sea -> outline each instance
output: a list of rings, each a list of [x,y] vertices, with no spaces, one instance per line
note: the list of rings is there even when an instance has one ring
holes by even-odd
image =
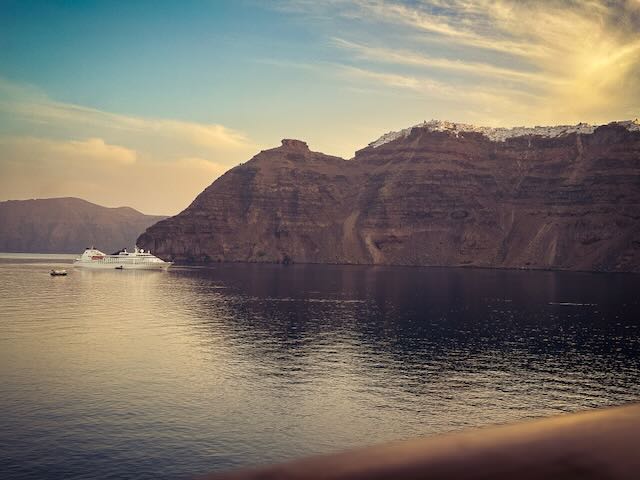
[[[72,268],[73,255],[1,254],[0,259],[0,479],[187,478],[206,473],[393,441],[640,401],[640,275],[450,268],[245,264],[217,264],[204,268],[175,266],[166,271],[91,271]],[[50,277],[51,268],[68,268],[67,277]]]

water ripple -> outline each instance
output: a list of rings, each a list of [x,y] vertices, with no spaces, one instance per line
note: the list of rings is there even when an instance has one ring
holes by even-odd
[[[207,269],[176,268],[167,272],[90,272],[72,269],[68,277],[50,278],[48,269],[67,266],[63,257],[46,263],[44,259],[0,258],[0,478],[177,478],[218,469],[266,462],[380,442],[635,401],[640,398],[640,304],[636,299],[637,276],[477,270],[318,266],[220,265]]]

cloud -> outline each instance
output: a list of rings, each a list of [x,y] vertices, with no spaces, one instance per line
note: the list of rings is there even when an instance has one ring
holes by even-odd
[[[326,27],[329,45],[341,53],[350,78],[370,82],[374,80],[390,89],[410,90],[437,98],[460,95],[470,102],[466,112],[487,112],[487,119],[498,120],[500,124],[568,123],[581,121],[604,122],[637,116],[640,109],[640,9],[638,0],[624,0],[613,2],[606,0],[457,0],[389,1],[363,0],[320,2],[293,0],[279,5],[301,16],[307,11],[321,19],[320,11],[334,20],[335,28]],[[468,113],[462,112],[460,120],[467,120]]]
[[[201,191],[229,168],[252,157],[260,148],[243,133],[219,124],[200,123],[169,119],[123,115],[74,104],[55,101],[35,87],[19,85],[0,78],[0,200],[41,197],[76,196],[107,206],[127,205],[149,213],[174,214],[188,205]]]
[[[135,163],[137,154],[132,150],[121,146],[106,144],[104,140],[99,138],[90,138],[83,141],[72,141],[56,143],[52,143],[51,149],[71,159],[79,159],[85,161],[94,161],[105,162],[109,164],[126,165]]]
[[[480,1],[476,3],[452,0],[451,2],[426,2],[414,4],[405,4],[398,2],[355,1],[354,5],[362,12],[362,18],[366,18],[396,23],[425,33],[432,34],[434,38],[443,37],[448,41],[463,45],[517,55],[535,56],[543,54],[544,50],[539,45],[495,34],[492,23],[487,21],[486,15],[499,14],[503,12],[497,3],[485,2]]]
[[[338,17],[355,22],[365,23],[394,24],[405,30],[415,31],[429,35],[432,40],[436,41],[446,38],[447,41],[474,47],[509,53],[530,55],[540,53],[539,46],[501,35],[495,35],[492,31],[492,25],[485,20],[491,10],[491,15],[498,16],[505,11],[503,2],[461,0],[441,1],[436,0],[412,2],[373,0],[335,0],[327,2],[315,2],[311,0],[290,0],[278,2],[278,8],[303,15],[323,17],[319,12],[324,12],[326,17]]]
[[[0,144],[3,162],[16,162],[29,161],[40,165],[48,163],[53,160],[63,162],[60,166],[69,169],[82,168],[92,164],[99,164],[109,168],[134,164],[137,158],[137,152],[123,146],[107,144],[102,138],[91,138],[80,140],[59,141],[34,137],[0,137]]]
[[[230,168],[205,157],[184,157],[158,162],[148,156],[122,146],[108,144],[98,138],[64,141],[31,137],[6,137],[0,137],[0,189],[3,199],[43,198],[65,196],[75,196],[107,206],[133,206],[146,213],[174,214],[187,205],[216,178]]]
[[[472,85],[449,83],[433,79],[423,74],[415,75],[400,73],[394,73],[333,62],[320,62],[315,64],[291,62],[264,59],[260,62],[287,68],[295,68],[313,71],[317,74],[340,78],[354,83],[348,87],[349,91],[370,95],[379,96],[389,91],[382,91],[378,88],[394,89],[392,91],[408,93],[416,100],[426,100],[436,98],[441,101],[447,101],[451,105],[471,111],[470,106],[490,105],[492,109],[501,109],[512,112],[525,110],[534,102],[539,102],[540,98],[535,91],[519,90],[507,85],[484,85],[480,84]],[[364,84],[378,89],[355,86]],[[496,124],[496,119],[492,117],[492,124]]]
[[[389,73],[383,73],[356,67],[344,65],[334,65],[338,73],[353,78],[358,78],[367,80],[393,87],[406,88],[414,90],[421,90],[430,89],[441,90],[444,86],[440,85],[435,82],[425,83],[416,78],[411,76]]]
[[[140,135],[168,136],[195,145],[213,149],[227,150],[232,149],[246,149],[255,147],[244,133],[231,129],[219,124],[207,124],[166,119],[158,119],[123,115],[74,104],[55,101],[29,87],[22,87],[5,81],[0,82],[0,111],[14,115],[36,124],[49,124],[62,121],[66,126],[80,125],[103,129],[125,131]]]
[[[177,160],[175,166],[186,170],[195,169],[207,172],[213,175],[220,175],[224,173],[228,170],[227,166],[199,157],[184,157]]]
[[[335,37],[331,40],[338,47],[350,51],[359,58],[379,62],[432,68],[465,73],[475,76],[479,76],[508,79],[513,81],[526,82],[557,83],[556,80],[539,73],[495,66],[490,64],[471,61],[462,61],[458,59],[437,58],[422,54],[414,51],[381,47],[374,47]]]

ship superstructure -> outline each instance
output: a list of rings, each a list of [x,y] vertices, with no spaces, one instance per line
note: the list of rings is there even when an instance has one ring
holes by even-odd
[[[87,247],[80,258],[75,259],[73,266],[80,267],[102,269],[165,269],[172,265],[172,262],[166,262],[147,251],[140,249],[136,246],[133,252],[128,252],[126,248],[112,254],[106,254],[93,247]]]

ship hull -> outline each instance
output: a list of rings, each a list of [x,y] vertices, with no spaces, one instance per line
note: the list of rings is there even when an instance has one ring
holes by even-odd
[[[73,265],[75,267],[90,269],[107,270],[111,270],[115,269],[122,270],[167,270],[172,264],[171,262],[155,263],[129,263],[124,262],[120,263],[104,263],[96,261],[97,262],[80,262],[76,261]]]

